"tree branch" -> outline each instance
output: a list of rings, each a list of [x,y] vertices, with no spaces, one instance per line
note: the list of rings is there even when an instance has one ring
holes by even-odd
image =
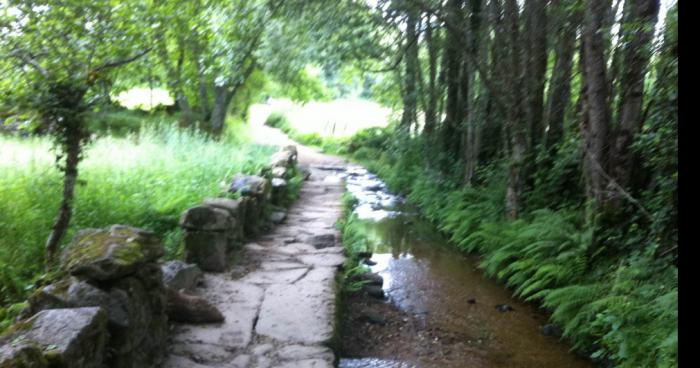
[[[152,48],[150,47],[134,55],[124,59],[109,62],[95,68],[88,74],[92,74],[127,64],[133,62],[150,52]]]
[[[44,77],[48,79],[49,75],[48,71],[44,68],[35,60],[31,56],[26,53],[21,51],[22,50],[15,49],[8,54],[9,56],[14,57],[20,60],[26,64],[31,66],[35,69]]]

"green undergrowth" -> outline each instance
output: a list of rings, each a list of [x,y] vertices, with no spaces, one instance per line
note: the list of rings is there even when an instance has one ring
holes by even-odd
[[[338,226],[341,231],[341,241],[346,251],[347,259],[344,265],[340,282],[341,286],[341,290],[343,294],[349,294],[357,292],[362,288],[363,282],[353,280],[356,276],[370,271],[370,268],[360,263],[358,253],[371,250],[370,240],[367,236],[362,221],[352,212],[357,200],[347,191],[343,196],[343,215],[338,222]]]
[[[125,224],[144,228],[154,231],[163,238],[168,259],[181,256],[181,232],[177,223],[182,211],[201,202],[206,197],[217,196],[225,193],[231,177],[238,172],[256,174],[268,163],[274,147],[248,144],[239,138],[241,127],[233,127],[227,136],[215,141],[199,133],[164,125],[142,127],[137,133],[130,133],[121,138],[109,136],[96,138],[87,148],[84,159],[79,166],[79,184],[76,188],[73,219],[63,243],[68,243],[79,229],[104,227],[113,224]],[[43,246],[49,233],[61,199],[62,174],[55,166],[50,140],[42,137],[21,138],[0,136],[0,235],[0,302],[0,317],[12,315],[12,305],[25,299],[42,273]],[[299,179],[292,179],[291,186],[298,186]]]
[[[488,275],[502,281],[520,298],[537,302],[550,313],[552,322],[562,327],[565,339],[577,350],[606,365],[622,367],[677,367],[678,270],[666,259],[657,256],[653,236],[636,228],[625,229],[627,237],[611,238],[601,246],[593,247],[593,228],[587,224],[579,198],[570,193],[571,175],[566,155],[575,155],[575,147],[564,147],[558,165],[539,183],[538,191],[526,193],[532,208],[513,221],[505,218],[504,201],[507,179],[500,163],[481,169],[478,186],[464,187],[447,177],[425,169],[426,165],[420,157],[422,146],[415,143],[398,148],[400,155],[391,152],[390,133],[363,131],[361,135],[350,140],[358,143],[355,147],[346,147],[350,157],[380,176],[394,192],[405,194],[410,202],[418,206],[423,214],[450,238],[452,244],[465,252],[478,252],[482,257],[481,265]],[[363,250],[366,240],[352,218],[347,221],[343,235],[345,246],[351,251]],[[534,206],[542,202],[544,197],[557,206]]]

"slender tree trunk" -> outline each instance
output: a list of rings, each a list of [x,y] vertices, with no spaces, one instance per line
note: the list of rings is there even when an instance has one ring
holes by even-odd
[[[212,134],[216,136],[220,136],[224,130],[226,117],[230,104],[239,91],[246,83],[256,66],[256,62],[252,59],[236,83],[232,86],[228,85],[218,86],[214,86],[214,106],[213,106],[209,123]]]
[[[609,9],[605,0],[587,0],[583,34],[584,44],[584,60],[586,84],[587,108],[587,123],[584,127],[585,150],[586,170],[590,190],[589,195],[594,200],[596,207],[606,204],[607,198],[605,190],[607,185],[606,172],[608,168],[608,150],[610,119],[610,109],[609,105],[607,73],[605,54],[605,43],[602,26],[602,22]]]
[[[212,135],[218,136],[222,133],[225,125],[225,121],[228,110],[228,108],[233,97],[233,93],[231,93],[229,86],[223,85],[225,86],[214,86],[214,104],[211,112],[210,121],[210,127]]]
[[[71,135],[66,142],[66,155],[64,171],[63,190],[63,194],[59,212],[45,246],[46,250],[46,254],[47,264],[52,264],[55,260],[59,245],[67,230],[72,216],[72,208],[74,196],[74,191],[78,175],[78,166],[80,159],[81,145],[79,136]]]
[[[629,188],[637,166],[637,162],[631,150],[631,145],[635,136],[640,131],[642,124],[642,107],[645,75],[648,69],[655,26],[659,9],[659,0],[628,0],[625,2],[623,31],[621,33],[623,46],[622,53],[622,75],[620,81],[620,91],[619,124],[615,133],[615,138],[611,160],[611,173],[619,185],[624,188]]]
[[[527,124],[522,113],[524,70],[523,53],[519,28],[519,17],[517,0],[506,0],[504,8],[504,23],[507,40],[508,60],[505,83],[509,103],[506,120],[506,125],[509,135],[511,146],[511,151],[509,169],[509,178],[506,196],[506,212],[509,218],[514,219],[520,215],[522,204],[522,194],[524,187],[524,169],[528,143]]]
[[[525,71],[526,71],[527,107],[525,111],[528,127],[530,131],[530,140],[529,145],[534,148],[539,144],[544,135],[544,128],[543,117],[545,77],[547,66],[547,21],[546,0],[525,0],[525,39],[527,46],[527,53]]]
[[[468,105],[472,107],[465,119],[467,126],[467,141],[464,158],[465,162],[465,172],[463,180],[465,185],[471,185],[478,164],[479,148],[481,137],[482,116],[479,114],[481,102],[480,93],[479,89],[484,87],[476,85],[476,65],[467,69],[468,90],[464,97],[469,101]],[[480,61],[480,47],[482,40],[482,0],[470,1],[470,15],[469,19],[470,41],[466,52],[470,53],[472,57],[465,60]],[[464,65],[470,65],[468,62]]]
[[[462,108],[461,89],[460,83],[461,81],[463,52],[461,45],[462,39],[462,29],[463,19],[461,6],[459,0],[448,0],[446,7],[448,12],[447,16],[451,23],[457,25],[457,29],[448,28],[445,47],[444,67],[446,72],[447,97],[445,107],[445,118],[442,128],[441,133],[444,150],[451,161],[455,161],[459,158],[460,146],[460,128]],[[443,170],[447,170],[448,166],[443,166]]]
[[[74,191],[78,175],[78,165],[81,159],[82,144],[87,141],[89,136],[85,129],[84,115],[85,107],[83,100],[87,89],[64,84],[60,84],[52,87],[44,110],[40,112],[44,118],[55,126],[60,126],[58,141],[61,150],[61,154],[64,158],[64,163],[61,169],[64,174],[62,199],[58,214],[55,220],[50,234],[45,245],[47,267],[54,263],[60,243],[69,227],[72,214]]]
[[[405,64],[404,88],[405,92],[403,102],[403,111],[400,126],[404,131],[409,132],[411,127],[417,120],[417,111],[418,95],[416,79],[418,75],[419,62],[418,59],[418,37],[416,28],[418,15],[416,11],[411,6],[407,10],[407,16],[406,31],[407,35],[405,55],[404,58]]]
[[[425,114],[425,120],[424,133],[428,136],[432,136],[437,124],[438,95],[437,94],[437,73],[438,49],[433,31],[434,24],[432,24],[430,14],[428,18],[425,37],[428,50],[429,63],[428,98]]]
[[[546,134],[545,145],[549,152],[553,153],[554,146],[560,142],[563,137],[564,131],[564,121],[566,110],[570,103],[571,91],[571,83],[573,64],[573,57],[576,47],[576,31],[580,23],[581,13],[577,10],[572,13],[569,11],[558,11],[559,25],[556,32],[558,36],[555,45],[555,50],[556,60],[552,74],[547,102],[547,109],[546,120],[548,129]],[[561,3],[556,6],[562,7]]]

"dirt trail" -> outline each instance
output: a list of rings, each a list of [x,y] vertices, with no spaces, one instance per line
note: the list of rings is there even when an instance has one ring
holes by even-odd
[[[174,368],[233,367],[240,368],[289,367],[333,367],[335,356],[328,346],[334,334],[336,292],[335,277],[339,267],[345,260],[339,234],[335,224],[342,214],[341,199],[345,185],[325,167],[345,165],[344,160],[322,154],[312,149],[297,144],[299,164],[307,166],[312,175],[302,186],[299,200],[289,209],[287,218],[270,232],[247,244],[237,253],[231,271],[223,273],[205,273],[203,285],[195,291],[219,307],[226,319],[223,323],[194,325],[188,324],[175,324],[171,333],[170,354],[165,366]],[[262,143],[279,145],[296,144],[278,130],[263,126],[254,126],[253,139]]]

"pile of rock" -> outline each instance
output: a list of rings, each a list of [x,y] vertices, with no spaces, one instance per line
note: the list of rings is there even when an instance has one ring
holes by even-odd
[[[288,179],[294,175],[297,158],[296,146],[288,146],[273,155],[270,166],[259,175],[235,174],[228,191],[239,195],[238,199],[222,198],[206,198],[201,205],[185,210],[180,219],[180,224],[185,232],[185,261],[197,264],[203,271],[222,272],[227,269],[229,253],[247,237],[255,235],[270,221],[278,223],[284,220],[285,213],[281,206],[285,205],[288,194]]]
[[[61,260],[62,278],[37,290],[29,300],[29,307],[23,313],[25,319],[15,324],[7,334],[0,339],[0,367],[135,367],[155,366],[162,360],[167,336],[166,289],[163,284],[161,269],[157,261],[163,254],[163,245],[153,233],[127,226],[115,225],[105,229],[89,229],[81,231],[64,251]]]

